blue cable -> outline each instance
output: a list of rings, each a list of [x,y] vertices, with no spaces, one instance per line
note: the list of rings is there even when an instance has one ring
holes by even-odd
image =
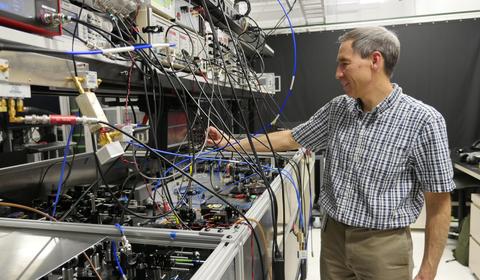
[[[156,149],[152,149],[157,152],[169,155],[181,157],[185,157],[187,159],[182,160],[173,166],[169,167],[163,174],[163,176],[166,176],[172,169],[173,171],[174,166],[178,167],[181,164],[187,162],[192,158],[194,157],[194,156],[170,152]],[[229,163],[232,162],[240,164],[250,164],[247,162],[235,161],[216,158],[204,158],[200,156],[202,155],[212,153],[219,151],[221,148],[217,149],[215,149],[211,151],[204,152],[195,157],[199,162],[208,161],[227,162]],[[160,186],[162,179],[159,179],[154,186],[153,191],[156,191],[159,186]],[[135,146],[137,146],[141,148],[145,148],[143,146],[136,143],[130,142],[129,143]],[[186,167],[182,169],[185,169],[189,167]]]
[[[173,166],[169,167],[163,174],[163,176],[166,176],[174,167],[174,166],[178,167],[178,165],[179,165],[190,160],[191,159],[187,158],[179,162]],[[158,179],[153,189],[154,193],[160,185],[163,179]],[[182,169],[184,169],[188,168],[188,166],[187,166]]]
[[[233,163],[246,164],[250,164],[247,162],[243,162],[218,158],[209,158],[201,157],[201,155],[217,152],[219,149],[214,150],[202,153],[197,156],[193,156],[185,154],[180,154],[152,148],[155,151],[159,153],[186,158],[187,159],[183,161],[187,161],[190,159],[195,158],[196,160],[203,161],[213,161],[222,162]],[[129,142],[130,144],[141,148],[146,148],[137,143],[131,142]],[[170,168],[166,170],[171,170],[172,166]]]
[[[288,100],[293,93],[293,87],[296,75],[297,69],[297,48],[296,37],[294,29],[290,18],[288,14],[288,13],[283,5],[280,0],[276,0],[279,4],[287,19],[292,36],[293,52],[293,66],[291,83],[286,96],[284,99],[279,111],[277,115],[274,120],[270,123],[264,125],[263,128],[264,127],[268,130],[277,120],[280,117],[284,110],[286,106]],[[255,135],[259,134],[262,132],[262,128],[260,128],[258,132],[255,133]],[[263,131],[263,133],[266,133],[266,131]]]
[[[302,207],[300,195],[299,190],[291,174],[287,171],[283,169],[281,172],[280,176],[283,174],[292,184],[296,193],[297,201],[299,209],[299,219],[300,227],[304,228],[303,227],[304,222],[303,211],[303,207]],[[278,172],[278,170],[273,168],[271,168],[271,171]]]
[[[292,184],[294,188],[296,193],[297,201],[299,208],[299,213],[300,225],[303,229],[304,220],[303,213],[303,209],[300,197],[299,190],[292,176],[289,172],[285,170],[281,170],[281,174],[282,172]],[[155,150],[160,153],[164,153],[176,156],[186,157],[187,158],[174,165],[177,166],[187,161],[192,158],[192,156],[168,152],[160,150]],[[235,184],[240,182],[257,174],[252,174],[252,175],[245,177],[242,179],[235,182],[232,182],[226,185],[222,190],[223,191],[227,190],[235,185]],[[215,161],[219,159],[213,158],[207,158],[195,157],[201,161]],[[267,170],[269,170],[274,172],[278,172],[278,170],[269,166],[262,166]],[[158,180],[153,189],[155,191],[159,186],[162,180]],[[165,171],[163,176],[165,176],[169,171],[173,169],[173,165]],[[248,164],[245,162],[239,162],[241,163]],[[227,186],[231,184],[233,186]],[[208,151],[204,153],[209,153]]]
[[[66,54],[71,55],[95,55],[104,53],[100,50],[92,50],[90,51],[69,51],[65,52]]]
[[[64,154],[62,163],[61,168],[60,178],[57,187],[56,195],[55,199],[52,213],[51,217],[55,217],[57,205],[59,201],[61,191],[61,187],[62,187],[65,170],[65,168],[69,151],[70,144],[74,129],[74,126],[72,125],[68,136],[67,143],[64,149]]]
[[[120,261],[118,257],[116,243],[113,239],[111,242],[112,249],[112,253],[119,272],[121,274],[122,278],[125,278],[125,274],[121,266]]]
[[[287,102],[293,91],[293,85],[295,78],[297,70],[297,51],[296,38],[292,23],[291,22],[290,18],[285,8],[281,2],[282,1],[278,0],[277,1],[281,7],[287,19],[292,36],[292,40],[294,51],[293,49],[294,62],[292,76],[291,85],[288,92],[286,97],[285,98],[278,114],[279,115],[282,113],[285,107]]]
[[[118,223],[117,224],[116,222],[115,227],[120,231],[121,235],[125,235],[125,231],[123,227]]]
[[[181,164],[190,160],[190,158],[187,158],[170,167],[164,172],[162,176],[166,176],[170,171],[174,169],[174,166],[178,167]],[[153,191],[156,191],[160,184],[162,179],[159,179],[155,185],[153,189]],[[135,143],[130,141],[129,143],[136,146],[143,148],[145,148],[137,143]],[[205,153],[209,153],[210,152],[205,152]],[[186,166],[184,169],[187,168]],[[203,154],[205,154],[204,153],[200,153]]]
[[[292,76],[294,77],[296,76],[297,66],[297,50],[295,34],[290,18],[286,10],[280,0],[277,0],[277,1],[281,7],[286,17],[289,24],[289,27],[292,34],[292,41],[294,49],[294,54],[293,52],[294,58],[294,64]]]

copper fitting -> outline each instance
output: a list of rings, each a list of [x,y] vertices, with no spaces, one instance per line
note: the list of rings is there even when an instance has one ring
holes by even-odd
[[[18,98],[16,101],[16,111],[19,112],[24,112],[24,103],[22,98]]]
[[[8,107],[9,119],[11,123],[11,119],[15,117],[16,115],[15,105],[15,101],[14,98],[10,97],[8,100]]]
[[[108,132],[102,131],[99,135],[99,141],[100,146],[104,146],[105,145],[113,142],[113,138],[115,137],[115,132]]]
[[[0,101],[0,112],[6,112],[8,111],[7,102],[5,98],[1,98]]]
[[[81,83],[85,80],[84,79],[83,77],[74,77],[76,76],[67,78],[67,80],[72,80],[79,93],[81,94],[85,93],[85,91]]]
[[[12,123],[21,123],[25,120],[24,119],[23,117],[17,117],[16,114],[15,102],[14,98],[9,97],[8,104],[9,122]]]

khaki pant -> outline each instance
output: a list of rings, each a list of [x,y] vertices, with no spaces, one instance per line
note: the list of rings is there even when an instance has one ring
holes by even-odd
[[[320,271],[322,280],[345,280],[352,279],[365,280],[369,279],[374,280],[399,280],[412,279],[413,264],[412,251],[412,241],[409,227],[405,228],[389,230],[379,230],[353,227],[337,222],[329,217],[321,236],[321,260]]]

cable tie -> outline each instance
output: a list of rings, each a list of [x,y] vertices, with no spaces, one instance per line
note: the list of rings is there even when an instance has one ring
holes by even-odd
[[[177,232],[172,231],[170,234],[170,238],[173,240],[175,240],[177,235]]]
[[[274,121],[273,119],[271,123],[270,123],[272,126],[275,125],[280,116],[280,114],[277,114],[275,118],[274,117]]]
[[[295,75],[292,75],[292,77],[290,87],[291,92],[293,89],[294,84],[295,80]]]

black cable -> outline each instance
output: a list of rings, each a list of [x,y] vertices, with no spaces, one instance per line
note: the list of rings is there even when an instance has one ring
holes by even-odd
[[[173,205],[173,201],[171,197],[170,191],[167,184],[167,180],[163,179],[158,179],[161,180],[162,186],[162,190],[164,194],[164,196],[167,200],[167,202],[174,212],[177,208],[181,206],[180,202],[184,201],[188,192],[186,191],[183,196],[178,202],[176,206]],[[175,211],[174,214],[179,220],[182,224],[182,225],[188,229],[190,229]],[[162,169],[166,169],[162,162],[159,163],[162,165]],[[176,161],[175,163],[177,157],[175,157],[174,160],[174,164],[176,164]],[[154,198],[156,197],[157,191],[154,194]],[[179,152],[180,146],[177,150],[177,154]]]
[[[267,185],[268,183],[268,182],[265,177],[265,176],[262,171],[260,167],[258,171],[265,179],[264,180]],[[270,188],[269,195],[271,196],[270,199],[272,201],[274,201],[275,197],[273,196],[272,198],[271,194],[271,190]],[[263,271],[263,260],[262,262],[262,273]],[[216,38],[216,35],[213,36]],[[218,44],[218,40],[216,40],[217,42]],[[264,272],[263,275],[265,276]],[[207,11],[208,13],[208,10]],[[232,89],[233,91],[233,88]],[[238,102],[238,99],[237,100]]]
[[[251,92],[253,102],[257,110],[256,111],[260,121],[263,129],[266,131],[265,127],[264,127],[262,118],[259,112],[259,109],[249,81],[248,76],[242,64],[242,56],[240,56],[240,65],[249,89],[250,94]],[[278,208],[275,196],[270,187],[270,191],[274,199],[274,206],[272,210],[272,219],[274,224],[276,225],[277,223]],[[275,225],[273,235],[273,242],[274,246],[272,246],[272,265],[273,263],[273,256],[275,256],[275,250],[279,251],[278,245],[276,241],[277,233],[277,228]],[[234,36],[222,7],[219,8],[223,10],[222,11],[229,33],[233,41]],[[253,151],[255,155],[254,145],[247,129],[247,136]],[[267,133],[265,136],[269,145],[271,151],[274,151],[273,146]],[[238,49],[235,43],[233,45],[238,56],[242,53]],[[272,152],[277,166],[278,166],[278,161],[276,157],[274,152]],[[260,167],[260,164],[258,160],[258,156],[256,156],[257,162]],[[283,180],[281,176],[280,176],[282,184],[283,189]],[[264,180],[266,183],[267,181],[265,178]],[[206,0],[202,0],[203,2]]]
[[[118,24],[118,19],[116,16],[112,15],[110,15],[111,21],[113,21],[121,38],[124,39],[122,33],[122,32]],[[131,98],[127,93],[127,101],[129,104],[132,111],[133,119],[134,119],[134,123],[137,124],[137,120],[135,111],[133,106],[131,102]],[[131,71],[128,71],[128,79],[130,82],[131,78]],[[128,88],[129,87],[132,85],[128,84]],[[133,61],[131,66],[132,68],[133,66]],[[133,56],[130,58],[133,59]],[[78,25],[78,20],[77,23]],[[128,89],[127,90],[128,92]]]
[[[87,41],[82,39],[78,37],[75,38],[80,41],[86,45],[87,45],[88,42]],[[73,36],[73,32],[68,30],[64,28],[63,27],[63,31]]]
[[[105,37],[101,35],[103,34],[107,34],[113,37],[117,40],[127,45],[131,45],[131,43],[124,40],[124,39],[117,35],[111,32],[106,31],[101,28],[97,26],[82,20],[78,18],[71,17],[70,20],[73,22],[75,22],[83,25],[95,31],[100,35],[106,39],[112,46],[115,46],[111,38]]]
[[[85,26],[89,28],[94,31],[108,41],[111,45],[115,47],[116,46],[111,39],[105,35],[109,35],[114,38],[128,46],[131,46],[132,44],[122,38],[111,32],[106,31],[94,25],[79,19],[73,18],[71,18],[71,21],[76,22]],[[138,69],[144,76],[145,74],[140,67],[141,66],[135,63],[136,69]]]
[[[193,75],[194,81],[198,84],[201,91],[205,96],[207,101],[210,103],[211,108],[213,108],[218,117],[218,120],[223,124],[226,129],[227,127],[220,115],[216,110],[216,109],[212,102],[208,97],[201,86],[200,85],[195,75]],[[188,91],[181,81],[179,80],[177,76],[174,75],[175,79],[176,77],[178,82],[180,86],[182,86],[185,91],[188,92]],[[196,103],[202,113],[207,116],[207,115],[200,106],[200,105]],[[227,131],[231,137],[233,134],[227,128]],[[177,87],[172,83],[173,88],[176,90]],[[196,100],[190,95],[189,95],[192,100]],[[240,146],[240,147],[246,154],[246,151]],[[246,161],[242,155],[240,155],[244,161]],[[228,110],[225,105],[224,107],[227,112]],[[235,151],[239,152],[237,151],[235,147],[233,147]],[[234,119],[233,116],[232,114],[232,119]],[[247,156],[251,157],[248,155],[247,155]]]
[[[90,184],[80,196],[72,205],[68,211],[58,220],[61,221],[62,221],[70,215],[70,214],[83,199],[90,191],[91,189],[99,183],[100,179],[96,179],[95,181]],[[112,168],[120,159],[120,158],[115,159],[112,164],[106,169],[105,174],[107,174]]]
[[[123,192],[127,183],[131,178],[135,178],[135,176],[139,176],[139,174],[137,173],[131,173],[126,177],[120,186],[118,191],[120,194],[120,196]],[[126,203],[127,207],[129,206],[131,198],[132,198],[136,186],[135,182],[133,185],[134,186],[132,192],[131,190],[129,194]],[[118,222],[121,225],[123,225],[124,218],[125,214],[125,210],[123,208],[122,211],[120,215],[120,218]],[[108,184],[107,187],[108,189]]]
[[[187,58],[186,60],[188,60]],[[188,34],[188,33],[187,32],[187,34]],[[193,72],[193,71],[192,70],[192,72]],[[258,106],[257,107],[258,109]],[[267,183],[268,183],[268,182],[267,181]]]
[[[301,166],[300,168],[300,163],[294,161],[290,159],[288,159],[287,162],[292,166],[292,170],[294,171],[296,176],[298,180],[298,188],[300,199],[301,197],[302,209],[303,213],[301,213],[305,219],[305,207],[304,202],[305,204],[305,199],[302,184],[302,178],[300,172]],[[303,229],[302,229],[305,234],[306,230],[305,228],[306,226],[306,221],[304,221]]]
[[[255,158],[257,164],[258,172],[264,180],[266,187],[268,193],[272,204],[272,219],[274,225],[278,224],[276,219],[278,211],[276,198],[266,177],[262,170],[260,162],[251,138],[245,118],[242,111],[240,112],[241,119],[244,125],[249,143]],[[206,12],[207,17],[210,24],[213,28],[213,22],[205,1],[206,0],[202,0],[202,4]],[[227,75],[230,85],[232,93],[239,107],[240,107],[240,103],[237,96],[232,83],[231,82],[230,77],[227,72]],[[219,46],[218,40],[216,32],[212,32],[213,37],[215,43]],[[278,246],[276,240],[276,235],[273,239],[274,247],[273,245],[274,251]],[[220,56],[225,67],[226,69],[226,64],[222,56]],[[276,234],[276,227],[273,228]],[[237,46],[233,43],[234,47]],[[227,23],[228,26],[228,20]]]
[[[56,51],[48,49],[33,47],[21,46],[15,45],[11,45],[0,43],[0,50],[3,51],[27,52],[50,55],[66,57],[70,58],[71,55],[62,51]]]
[[[160,70],[167,75],[167,78],[170,83],[175,91],[177,91],[177,87],[173,84],[173,81],[169,78],[169,74],[165,69],[161,63],[158,59],[155,53],[151,50],[150,51],[153,55],[153,57],[157,60],[159,68],[159,70]],[[195,75],[193,75],[194,78],[196,83],[198,84],[200,89],[202,89]],[[149,61],[147,57],[143,57],[148,61]],[[144,42],[145,42],[141,37],[139,38]],[[174,75],[174,77],[178,79],[178,77]],[[189,71],[193,73],[193,70]],[[180,83],[181,83],[179,80],[177,81]],[[152,66],[156,67],[155,65]],[[185,86],[184,89],[186,90]],[[204,93],[205,95],[207,94],[205,93]],[[211,106],[213,106],[212,103]],[[214,108],[216,111],[215,107]],[[203,113],[206,115],[204,112]],[[232,119],[234,119],[233,117]],[[208,98],[207,99],[208,101]]]
[[[73,52],[74,50],[74,43],[76,35],[78,28],[78,22],[76,22],[75,25],[72,35],[71,51]],[[73,63],[75,76],[78,77],[77,67],[76,64],[75,55],[72,55],[72,61]],[[83,11],[84,7],[85,0],[82,0],[82,5],[78,14],[78,18],[81,18],[81,15]]]
[[[253,160],[250,160],[250,161],[246,159],[245,158],[244,154],[240,153],[237,149],[238,146],[245,154],[247,156],[251,159],[250,156],[245,150],[242,146],[238,145],[232,145],[231,148],[234,149],[235,152],[237,152],[244,162],[247,162],[254,172],[255,172],[261,176],[261,174],[259,174],[263,171],[259,171],[258,168],[254,168],[253,164],[250,162],[253,162]],[[236,141],[237,144],[240,143],[233,137],[233,133],[231,133],[228,129],[227,131],[228,133],[231,138]],[[219,115],[218,118],[226,127],[226,125]],[[203,114],[204,112],[205,116],[206,114],[201,107],[199,107]],[[185,90],[185,86],[183,84],[183,83],[178,84],[183,87]],[[191,96],[190,97],[193,101],[193,97]],[[215,109],[212,103],[211,106]]]
[[[165,41],[167,40],[167,36],[171,28],[178,28],[184,31],[188,37],[191,45],[192,52],[191,57],[185,58],[185,63],[186,61],[187,65],[189,60],[193,61],[193,55],[195,52],[194,42],[188,30],[182,26],[177,24],[172,24],[166,29],[165,34]],[[180,71],[184,70],[186,67],[186,66],[182,69],[178,71]],[[171,67],[173,71],[173,62],[171,66]],[[185,49],[181,50],[184,51],[184,50]]]
[[[188,178],[199,186],[208,191],[234,210],[245,220],[252,230],[259,252],[260,256],[263,256],[258,238],[257,234],[255,233],[253,225],[250,222],[247,217],[243,214],[241,210],[237,209],[235,206],[230,203],[220,195],[214,192],[213,192],[196,179],[175,165],[174,165],[166,158],[161,154],[156,151],[133,136],[114,126],[107,122],[99,121],[100,124],[103,124],[129,137],[136,142],[141,146],[148,150],[153,154],[154,154],[163,161],[174,167],[174,168],[184,176]],[[97,162],[97,166],[99,170],[102,180],[104,180],[103,173],[99,167],[100,162],[99,162],[98,158],[95,153]],[[263,261],[263,257],[262,258],[261,265],[263,278],[265,278],[265,274]]]
[[[55,162],[51,164],[50,164],[42,174],[42,176],[40,178],[38,185],[38,187],[42,187],[43,185],[44,180],[48,172],[53,166],[57,164],[61,164],[63,162]],[[67,162],[66,164],[70,167],[71,166],[70,163]]]
[[[187,34],[188,34],[188,33],[187,32]],[[266,180],[265,179],[265,181],[266,181]],[[267,183],[268,183],[268,182],[267,181]]]
[[[131,99],[129,95],[128,99],[129,101],[129,105],[132,111],[133,119],[134,123],[137,124],[138,124],[138,122],[135,110],[133,104],[131,103]]]
[[[167,78],[170,82],[171,83],[174,90],[177,91],[177,88],[175,84],[173,84],[173,82],[169,77],[169,73],[167,73]],[[173,77],[177,78],[178,83],[182,86],[185,91],[188,92],[188,91],[186,88],[176,75],[173,75]],[[219,114],[217,112],[218,116],[218,118],[225,126],[225,124]],[[209,101],[213,109],[216,110],[215,108],[208,97],[207,96],[207,101]],[[197,105],[203,114],[207,115],[199,105],[197,103]],[[240,155],[244,161],[248,161],[244,159],[243,155]],[[193,75],[194,79],[198,82],[195,75]],[[195,99],[190,95],[190,97],[193,101]],[[244,151],[244,152],[246,151],[242,148],[244,147],[239,147]],[[163,69],[163,65],[160,64],[160,65]],[[231,134],[229,135],[233,135],[229,131],[227,131]],[[235,147],[233,148],[238,152]],[[205,93],[204,93],[205,95],[207,94]]]
[[[155,219],[162,218],[174,212],[173,207],[171,211],[158,215],[146,216],[141,214],[144,214],[142,213],[138,213],[131,210],[120,201],[113,192],[108,186],[108,182],[105,178],[104,173],[101,168],[101,165],[97,155],[95,151],[93,152],[95,158],[97,170],[103,183],[106,187],[107,192],[108,192],[115,201],[117,204],[119,206],[125,211],[130,214],[136,217],[143,219]],[[132,136],[124,132],[122,133],[126,135],[127,135],[134,140],[139,143],[143,143],[137,139]],[[123,131],[120,129],[114,128],[116,127],[106,123],[110,127],[112,127],[121,132]],[[94,136],[92,133],[92,140],[94,140]],[[99,122],[102,123],[104,122]]]
[[[68,162],[65,163],[67,164],[69,169],[67,174],[63,180],[62,185],[61,183],[62,188],[65,186],[71,174],[76,153],[75,152],[73,148],[72,149],[72,157],[70,163]],[[46,169],[42,175],[40,180],[38,184],[39,189],[40,188],[42,187],[46,176],[48,172],[53,166],[57,164],[61,164],[63,162],[59,161],[61,162],[56,162],[49,165]]]

